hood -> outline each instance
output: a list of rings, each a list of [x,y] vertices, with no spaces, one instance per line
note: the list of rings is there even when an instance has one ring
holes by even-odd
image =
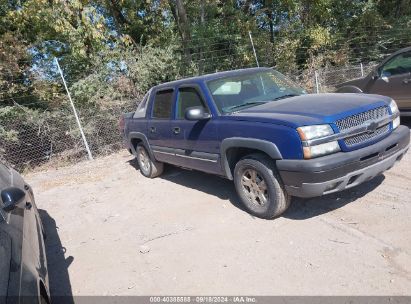
[[[342,94],[333,93],[329,94],[314,94],[302,95],[268,103],[235,112],[228,116],[230,119],[266,122],[270,122],[285,125],[296,128],[301,126],[327,123],[331,123],[339,119],[369,110],[378,107],[389,104],[391,98],[378,95],[354,94]]]

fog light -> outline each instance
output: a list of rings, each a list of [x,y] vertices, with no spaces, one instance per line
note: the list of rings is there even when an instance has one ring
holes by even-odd
[[[334,182],[329,184],[328,184],[324,190],[324,192],[327,192],[333,190],[338,187],[341,183],[342,182]]]

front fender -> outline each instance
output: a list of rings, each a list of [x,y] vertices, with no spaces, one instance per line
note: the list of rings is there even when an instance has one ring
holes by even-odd
[[[231,148],[248,148],[257,150],[261,151],[265,153],[275,160],[282,159],[282,156],[277,146],[273,143],[269,141],[259,139],[249,138],[234,137],[232,138],[228,138],[223,140],[220,147],[221,153],[221,159],[224,173],[231,181],[233,178],[227,157],[227,151]]]

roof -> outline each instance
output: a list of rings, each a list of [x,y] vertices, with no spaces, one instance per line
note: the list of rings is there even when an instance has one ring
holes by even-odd
[[[394,55],[405,52],[411,51],[411,45],[410,47],[406,47],[398,50],[391,55]]]
[[[271,68],[265,67],[258,67],[256,68],[249,68],[226,71],[225,71],[202,75],[188,78],[185,78],[169,82],[163,83],[153,87],[154,88],[158,88],[171,87],[187,83],[200,82],[208,81],[224,77],[236,76],[245,74],[271,70]]]

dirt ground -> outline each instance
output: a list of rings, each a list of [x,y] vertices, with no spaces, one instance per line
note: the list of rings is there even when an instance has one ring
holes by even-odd
[[[152,180],[141,175],[132,156],[125,151],[90,162],[86,161],[70,167],[30,174],[25,177],[33,187],[48,235],[47,248],[52,295],[283,295],[411,295],[411,152],[391,170],[367,183],[345,192],[309,200],[293,199],[292,206],[281,218],[269,221],[252,217],[241,208],[231,181],[203,173],[168,167],[163,176]]]

